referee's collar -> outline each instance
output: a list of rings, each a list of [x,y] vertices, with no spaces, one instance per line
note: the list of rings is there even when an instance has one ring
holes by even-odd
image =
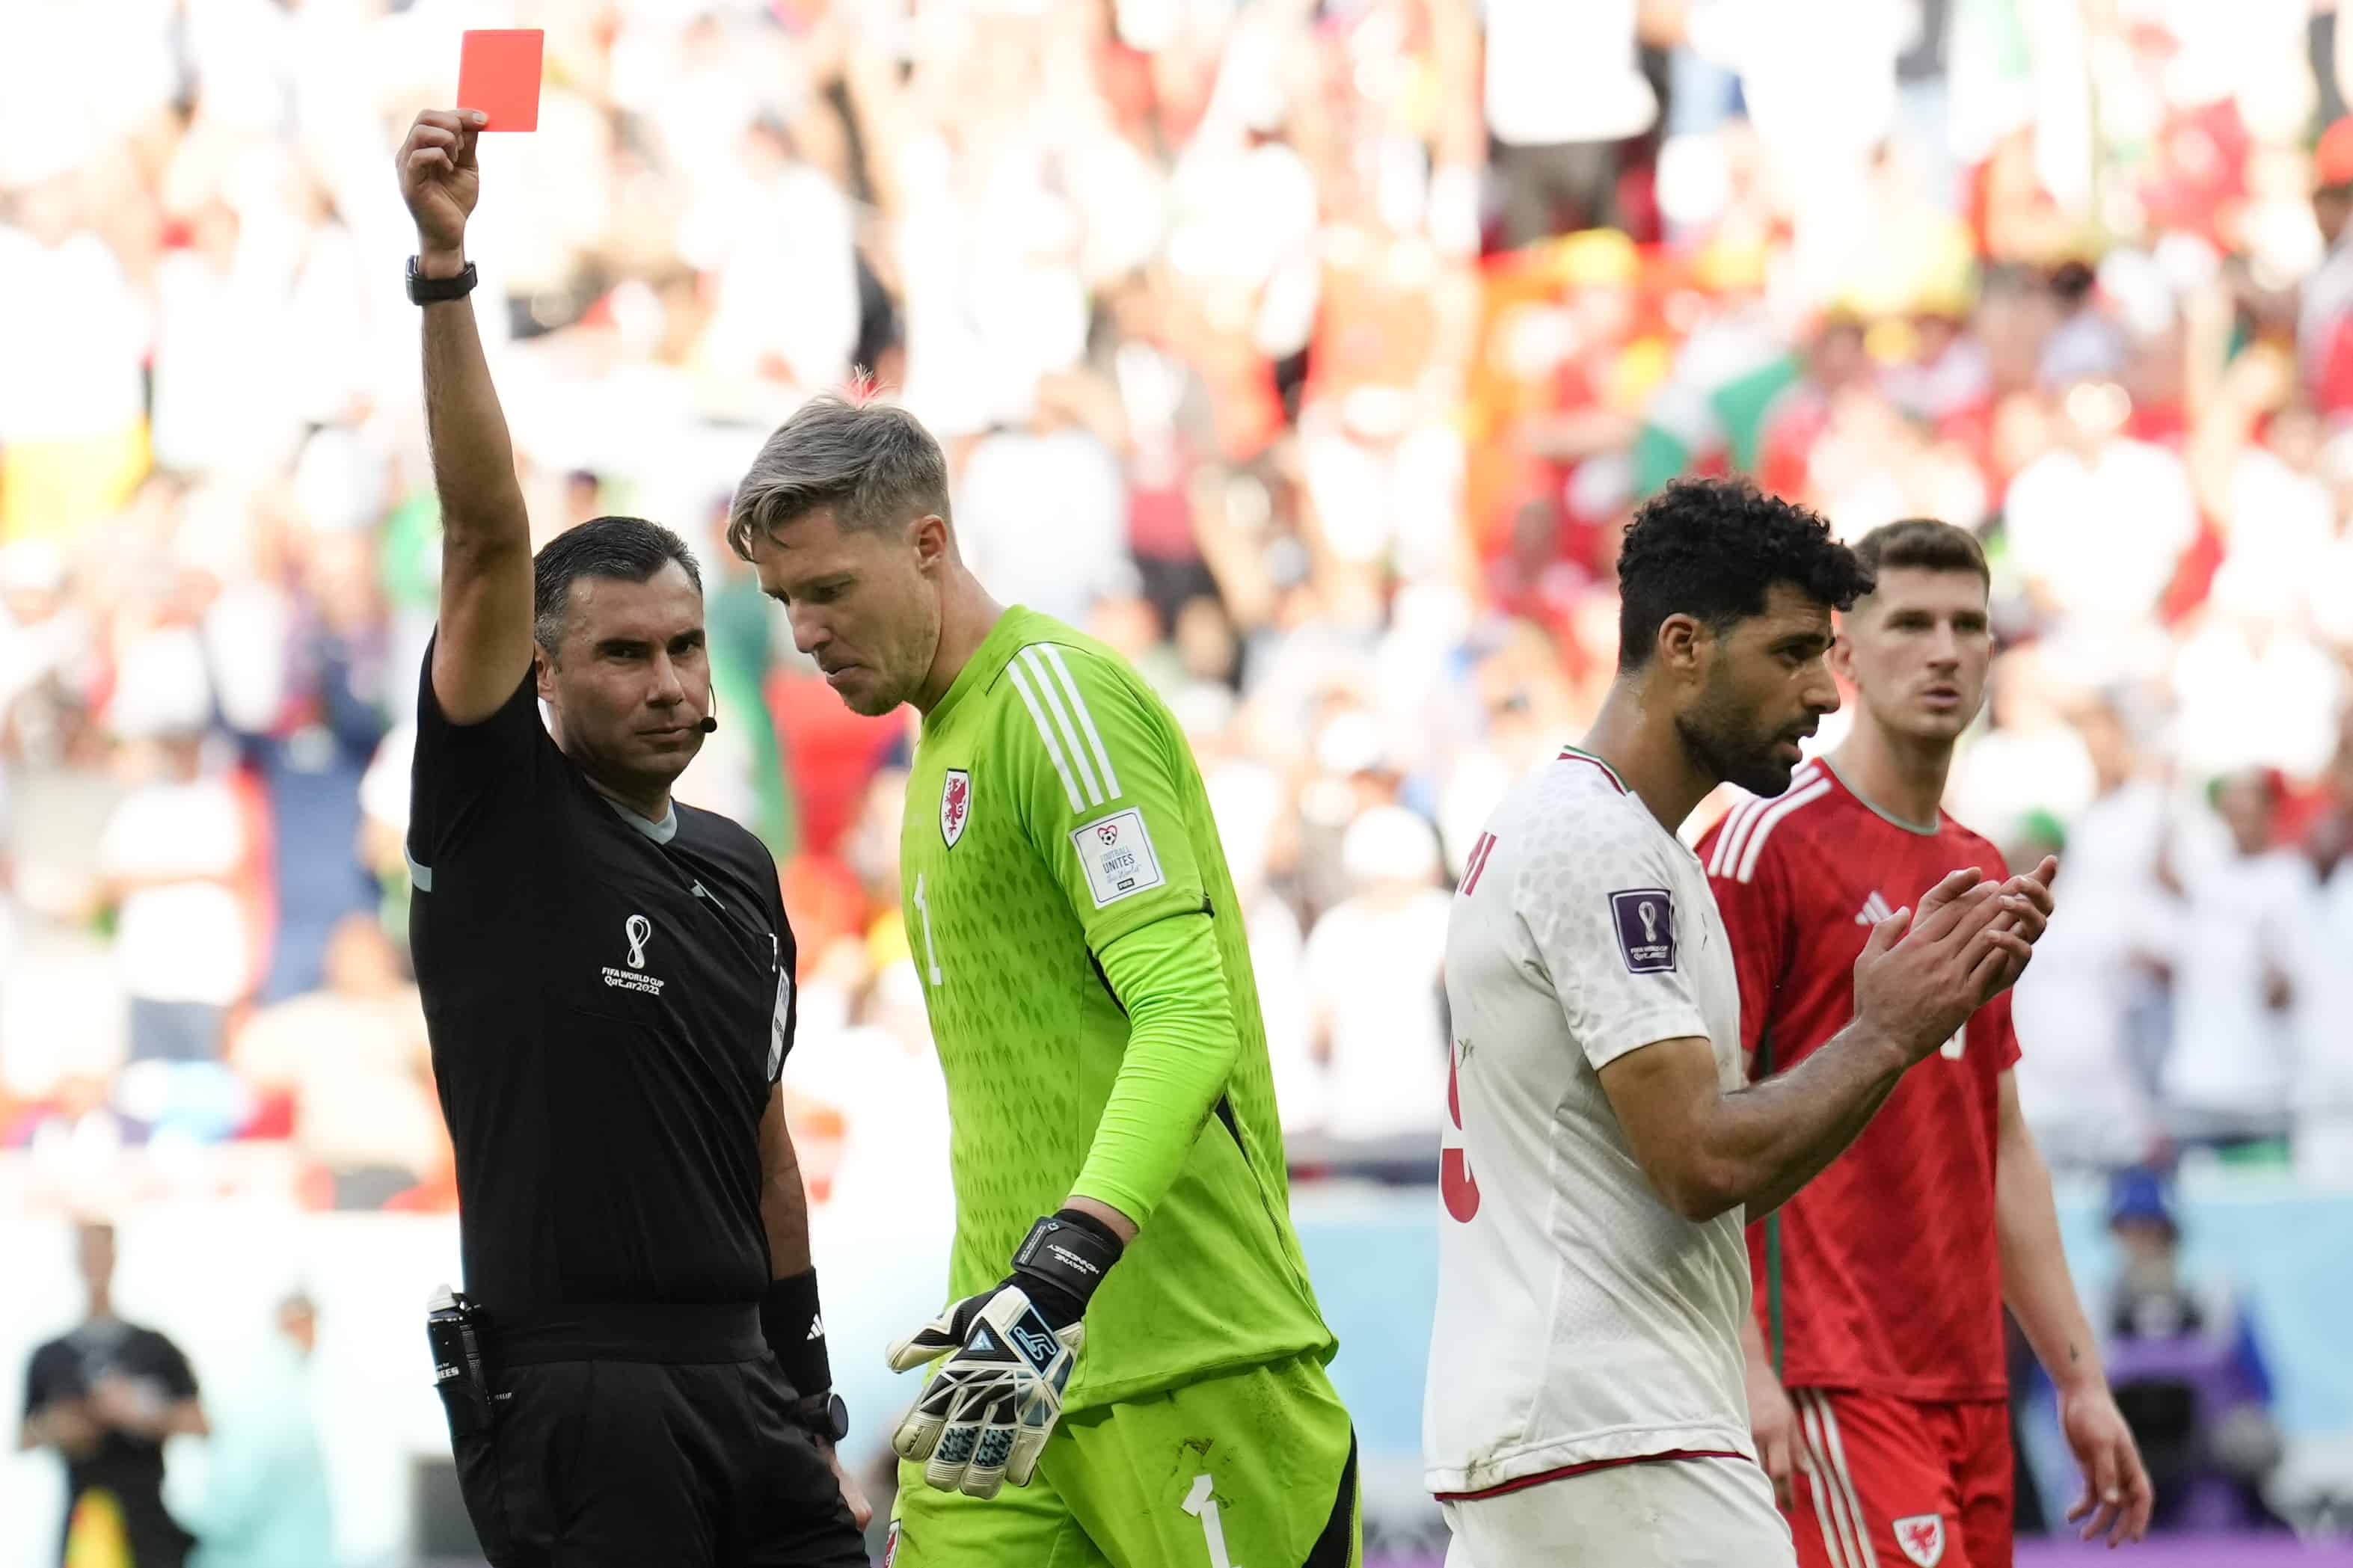
[[[607,805],[628,825],[657,845],[666,847],[674,837],[678,829],[678,818],[674,803],[670,805],[663,818],[658,822],[649,820],[608,797],[604,797]]]

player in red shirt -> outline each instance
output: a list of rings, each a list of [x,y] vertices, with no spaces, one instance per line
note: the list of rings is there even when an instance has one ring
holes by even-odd
[[[1767,1226],[1777,1224],[1782,1345],[1778,1381],[1763,1331],[1749,1335],[1751,1415],[1760,1452],[1782,1495],[1803,1568],[2010,1568],[2013,1478],[2001,1310],[2006,1301],[2059,1389],[2063,1430],[2086,1479],[2085,1493],[2068,1515],[2115,1543],[2144,1534],[2153,1497],[2144,1468],[2111,1394],[2062,1249],[2048,1174],[2021,1117],[2010,1068],[2020,1056],[2007,992],[1982,1007],[1939,1055],[1903,1077],[1850,1149],[1749,1236],[1759,1316],[1773,1310]],[[1986,559],[1973,536],[1947,523],[1916,519],[1877,529],[1856,545],[1877,586],[1841,618],[1831,664],[1857,695],[1852,730],[1837,750],[1799,768],[1786,794],[1737,806],[1698,846],[1733,943],[1752,1078],[1788,1068],[1852,1017],[1852,968],[1875,925],[1918,900],[1956,865],[2007,876],[2000,851],[1940,810],[1955,742],[1979,708],[1991,656]]]

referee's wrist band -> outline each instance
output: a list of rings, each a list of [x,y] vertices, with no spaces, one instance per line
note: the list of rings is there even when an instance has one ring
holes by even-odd
[[[428,278],[422,273],[419,257],[413,255],[408,258],[406,278],[406,293],[411,302],[420,305],[459,299],[470,293],[480,281],[476,264],[469,260],[459,273],[448,278]]]
[[[816,1273],[814,1268],[791,1277],[771,1281],[759,1310],[764,1336],[796,1393],[803,1397],[823,1394],[831,1389],[831,1378]]]

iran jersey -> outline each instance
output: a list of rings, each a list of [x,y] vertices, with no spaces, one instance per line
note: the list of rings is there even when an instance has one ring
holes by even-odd
[[[1451,912],[1445,965],[1453,1035],[1442,1159],[1439,1292],[1425,1405],[1426,1481],[1441,1500],[1485,1499],[1603,1466],[1683,1456],[1752,1458],[1738,1332],[1751,1289],[1738,1209],[1696,1225],[1669,1207],[1635,1158],[1598,1077],[1602,1067],[1654,1042],[1692,1036],[1711,1041],[1724,1088],[1743,1082],[1732,951],[1698,860],[1599,759],[1571,748],[1514,786],[1477,839]]]
[[[1852,1144],[1779,1210],[1784,1305],[1784,1382],[1791,1387],[1850,1388],[1926,1403],[2001,1399],[2006,1393],[1994,1199],[2000,1078],[2020,1058],[2007,991],[1978,1010],[1941,1052],[1907,1072]],[[1851,790],[1826,758],[1802,766],[1783,795],[1745,802],[1703,837],[1699,847],[1731,938],[1739,977],[1744,1051],[1769,1038],[1774,1070],[1785,1070],[1852,1021],[1853,965],[1877,921],[1910,905],[1953,870],[1976,865],[1989,879],[2009,875],[1991,843],[1942,814],[1933,827],[1889,817]],[[1762,1225],[1749,1237],[1759,1289],[1764,1287]]]

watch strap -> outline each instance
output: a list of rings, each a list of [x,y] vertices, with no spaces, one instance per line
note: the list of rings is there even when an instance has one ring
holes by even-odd
[[[446,279],[427,278],[422,274],[418,257],[412,255],[408,259],[406,272],[406,291],[411,301],[418,305],[460,299],[470,293],[480,281],[476,264],[470,259],[459,273]]]
[[[798,1399],[790,1408],[792,1418],[814,1435],[838,1446],[846,1439],[849,1432],[848,1406],[840,1394],[828,1391]]]

